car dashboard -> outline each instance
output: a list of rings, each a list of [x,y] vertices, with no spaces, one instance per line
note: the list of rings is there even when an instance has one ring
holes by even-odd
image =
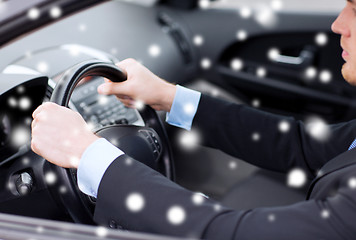
[[[47,181],[52,172],[51,168],[45,160],[30,151],[30,135],[32,116],[32,112],[43,102],[49,101],[53,89],[58,82],[68,69],[81,62],[94,59],[100,62],[114,63],[127,57],[134,57],[150,68],[157,74],[172,81],[182,82],[193,69],[190,64],[193,59],[189,45],[185,44],[184,34],[171,21],[169,17],[161,14],[154,8],[120,2],[112,1],[102,3],[43,27],[3,46],[0,50],[1,54],[0,67],[1,76],[0,85],[4,88],[0,97],[3,106],[1,115],[2,125],[0,153],[2,157],[0,164],[0,178],[2,186],[0,206],[0,212],[50,219],[72,221],[63,206],[59,206],[54,196],[49,189],[55,187]],[[69,103],[70,108],[80,113],[94,132],[101,128],[115,124],[145,126],[144,120],[138,110],[126,107],[113,96],[102,96],[97,93],[97,87],[105,80],[98,75],[82,81],[75,89]],[[25,95],[30,101],[26,110],[22,109],[20,103]],[[12,136],[17,125],[23,127],[20,136]],[[86,202],[93,204],[94,199],[84,196]],[[12,144],[16,137],[23,141],[16,145]],[[145,45],[139,32],[145,32]],[[76,180],[75,171],[71,171],[71,177]],[[126,23],[132,26],[127,28]]]

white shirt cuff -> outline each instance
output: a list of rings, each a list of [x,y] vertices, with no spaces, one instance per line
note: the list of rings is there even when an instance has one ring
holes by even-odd
[[[191,130],[192,123],[198,107],[201,96],[200,92],[193,90],[177,85],[177,89],[172,105],[171,110],[166,116],[166,122],[172,125],[183,128],[187,130]]]
[[[81,158],[78,168],[77,172],[78,186],[81,191],[86,194],[95,197],[97,196],[97,194],[100,182],[106,170],[113,161],[120,156],[124,154],[124,152],[117,148],[104,138],[100,138],[93,143],[86,149]]]

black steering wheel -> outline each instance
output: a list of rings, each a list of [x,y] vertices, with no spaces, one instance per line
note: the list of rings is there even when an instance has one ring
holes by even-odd
[[[174,175],[171,150],[168,138],[164,127],[156,112],[150,106],[146,106],[141,110],[139,110],[141,116],[145,123],[144,127],[129,125],[112,125],[104,127],[96,131],[96,134],[107,139],[113,144],[135,159],[158,171],[170,179],[174,181]],[[77,185],[76,170],[72,169],[65,169],[49,163],[47,163],[44,170],[53,171],[57,176],[56,187],[52,188],[52,193],[64,207],[73,220],[80,223],[93,224],[92,218],[95,206],[95,199],[84,194],[80,191]],[[90,60],[79,64],[66,71],[54,89],[50,101],[58,104],[67,107],[71,96],[77,84],[84,78],[91,76],[98,76],[107,78],[114,82],[120,82],[126,80],[126,74],[120,69],[112,63],[100,62],[94,60]],[[57,191],[58,187],[66,189],[65,194]]]

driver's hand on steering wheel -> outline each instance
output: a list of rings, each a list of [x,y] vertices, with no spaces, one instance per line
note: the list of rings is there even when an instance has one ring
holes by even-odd
[[[73,111],[65,107],[60,106],[54,103],[47,102],[41,105],[33,112],[32,132],[31,147],[33,151],[52,163],[65,168],[77,168],[79,164],[80,159],[86,148],[98,138],[95,134],[93,134],[84,120],[79,113]]]
[[[171,108],[175,94],[176,86],[163,80],[154,74],[149,70],[134,59],[125,59],[116,65],[127,73],[127,80],[123,82],[112,82],[108,80],[103,84],[98,87],[98,91],[100,94],[111,95],[116,95],[121,102],[126,106],[135,108],[137,102],[140,102],[149,105],[156,110],[161,110],[169,112]]]

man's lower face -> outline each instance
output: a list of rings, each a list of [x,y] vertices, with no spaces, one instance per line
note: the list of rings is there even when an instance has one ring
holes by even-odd
[[[342,74],[345,80],[350,84],[354,86],[356,86],[356,66],[352,67],[351,65],[350,67],[350,63],[345,63],[342,68]]]

